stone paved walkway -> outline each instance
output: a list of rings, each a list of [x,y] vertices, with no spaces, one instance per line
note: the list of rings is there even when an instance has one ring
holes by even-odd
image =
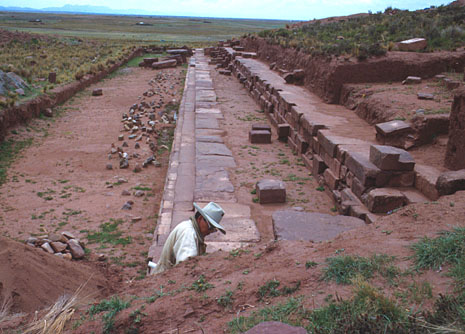
[[[250,207],[246,205],[238,204],[233,184],[230,182],[228,168],[234,168],[236,164],[231,152],[223,141],[224,131],[219,124],[219,120],[223,119],[222,113],[218,106],[217,100],[211,77],[207,59],[204,54],[202,49],[197,49],[195,55],[191,58],[186,80],[183,98],[181,102],[175,135],[170,160],[162,203],[153,242],[148,255],[149,259],[157,261],[165,241],[170,232],[177,224],[193,215],[193,202],[197,203],[202,207],[210,201],[214,201],[220,204],[226,212],[221,224],[225,227],[227,234],[215,233],[206,238],[208,253],[221,249],[226,251],[259,241],[260,237],[254,222],[251,218]]]

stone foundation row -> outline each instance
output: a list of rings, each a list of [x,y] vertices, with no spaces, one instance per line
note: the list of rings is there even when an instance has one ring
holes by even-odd
[[[268,117],[273,126],[277,128],[279,139],[287,141],[290,148],[303,159],[305,164],[334,201],[340,213],[361,218],[370,223],[375,219],[374,213],[387,213],[409,203],[435,200],[444,192],[438,186],[439,171],[427,166],[415,166],[415,162],[407,151],[390,146],[378,145],[359,139],[340,136],[332,132],[330,118],[322,113],[307,110],[305,103],[300,101],[290,87],[289,90],[274,78],[268,78],[262,68],[258,71],[251,60],[241,56],[243,52],[231,47],[224,47],[215,49],[209,49],[207,53],[213,58],[211,63],[217,64],[217,68],[225,68],[240,81]]]

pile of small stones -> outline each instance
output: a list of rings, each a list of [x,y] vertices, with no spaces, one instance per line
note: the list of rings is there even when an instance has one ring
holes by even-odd
[[[115,155],[119,160],[119,169],[125,169],[132,168],[135,173],[141,172],[143,168],[150,166],[160,167],[161,163],[156,158],[155,153],[160,148],[169,149],[165,145],[158,147],[157,140],[164,133],[166,127],[172,127],[176,121],[174,111],[177,104],[177,100],[172,98],[182,82],[180,79],[176,80],[174,74],[168,73],[158,73],[153,79],[149,81],[150,88],[139,98],[140,102],[132,105],[127,112],[122,114],[122,129],[118,139],[121,144],[112,143],[108,157],[111,161]],[[109,171],[113,169],[113,163],[107,163],[106,167]],[[137,160],[134,165],[130,167],[130,160]],[[157,128],[156,124],[163,124]],[[131,148],[135,150],[130,152]],[[165,110],[161,110],[164,106]],[[150,98],[150,101],[145,99]]]
[[[84,258],[85,254],[85,247],[84,243],[75,237],[72,233],[68,232],[63,232],[60,234],[49,234],[44,236],[34,237],[30,237],[26,240],[26,244],[30,246],[40,248],[46,252],[60,257],[68,260],[75,259],[80,259]]]

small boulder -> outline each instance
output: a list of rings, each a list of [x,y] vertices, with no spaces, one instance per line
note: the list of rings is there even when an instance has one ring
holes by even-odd
[[[82,259],[85,255],[84,249],[82,247],[79,242],[75,239],[71,239],[68,241],[68,245],[73,259]]]
[[[100,88],[96,88],[98,89],[94,89],[92,92],[92,96],[99,96],[103,95],[103,90]]]

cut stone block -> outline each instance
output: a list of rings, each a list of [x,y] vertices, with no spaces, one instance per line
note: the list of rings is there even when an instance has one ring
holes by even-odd
[[[351,186],[350,188],[355,195],[359,198],[362,198],[362,196],[365,192],[367,189],[367,187],[363,185],[363,184],[358,178],[354,177],[351,182]]]
[[[286,200],[286,191],[284,182],[280,180],[268,179],[264,179],[257,182],[256,186],[256,190],[259,200],[259,204],[278,203],[284,203]]]
[[[319,155],[315,154],[313,156],[313,167],[312,174],[315,176],[320,174],[324,172],[324,171],[327,167],[323,160]]]
[[[393,210],[403,206],[408,202],[404,194],[400,191],[395,189],[389,188],[379,188],[372,190],[366,194],[365,203],[369,211],[373,213],[386,213]]]
[[[103,90],[100,88],[96,88],[98,89],[93,89],[92,94],[92,96],[99,96],[103,95]]]
[[[415,189],[403,189],[402,192],[405,196],[407,201],[407,204],[422,203],[424,203],[428,201],[428,198],[423,195],[422,193]]]
[[[154,69],[161,69],[165,68],[176,67],[178,62],[177,61],[176,59],[169,59],[171,60],[166,60],[152,63],[151,66]]]
[[[231,75],[231,71],[229,70],[228,70],[222,69],[224,70],[219,70],[219,74],[229,76]]]
[[[413,171],[409,171],[407,172],[393,172],[389,173],[389,180],[386,186],[391,187],[410,187],[414,185],[415,181],[415,172]]]
[[[387,122],[375,124],[375,128],[377,132],[378,133],[383,136],[390,136],[403,135],[403,134],[412,132],[412,129],[410,125],[403,121],[399,120],[395,120]]]
[[[345,143],[347,138],[333,135],[327,130],[319,130],[317,136],[318,139],[321,146],[331,157],[335,157],[336,155],[337,146]]]
[[[365,225],[364,221],[353,217],[343,216],[334,216],[327,214],[318,213],[300,212],[292,210],[275,211],[272,216],[273,226],[276,240],[301,240],[319,242],[333,239],[341,233],[345,231],[357,228]]]
[[[263,322],[255,326],[246,332],[244,334],[305,334],[308,332],[304,328],[291,326],[290,325],[275,321],[271,321],[269,322]]]
[[[434,95],[430,93],[424,93],[421,92],[417,93],[417,95],[418,99],[423,100],[434,100]]]
[[[461,169],[463,170],[445,172],[440,175],[437,180],[436,187],[440,196],[453,194],[457,191],[461,190],[465,190],[465,169]]]
[[[400,51],[416,51],[424,49],[427,47],[427,43],[426,39],[422,38],[415,38],[411,39],[402,41],[397,44]]]
[[[364,186],[382,186],[388,180],[383,180],[381,170],[368,160],[368,158],[361,154],[356,152],[348,152],[346,159],[346,165],[349,170],[361,181]]]
[[[278,124],[277,129],[278,137],[280,140],[284,139],[288,137],[290,133],[290,125],[286,123],[282,123],[284,124]]]
[[[461,91],[455,95],[450,115],[449,138],[447,145],[445,161],[445,165],[452,170],[457,170],[465,168],[465,91]]]
[[[408,76],[402,83],[403,84],[420,84],[422,81],[421,77],[412,76]]]
[[[325,170],[323,174],[326,183],[332,191],[338,188],[340,179],[339,179],[329,168]]]
[[[253,124],[252,126],[252,130],[260,130],[267,131],[271,132],[271,126],[267,124]]]
[[[441,172],[434,167],[416,164],[415,169],[415,188],[419,190],[423,194],[431,200],[436,200],[440,197],[438,191],[436,188],[436,183]]]
[[[255,144],[267,144],[271,143],[271,132],[266,130],[251,130],[249,133],[249,139],[250,143]]]
[[[391,146],[377,145],[370,145],[370,161],[376,166],[380,169],[384,171],[413,171],[415,163],[413,157],[407,151],[397,148]]]
[[[451,90],[459,88],[461,84],[460,81],[450,80],[448,81],[446,81],[446,88],[449,90]]]

